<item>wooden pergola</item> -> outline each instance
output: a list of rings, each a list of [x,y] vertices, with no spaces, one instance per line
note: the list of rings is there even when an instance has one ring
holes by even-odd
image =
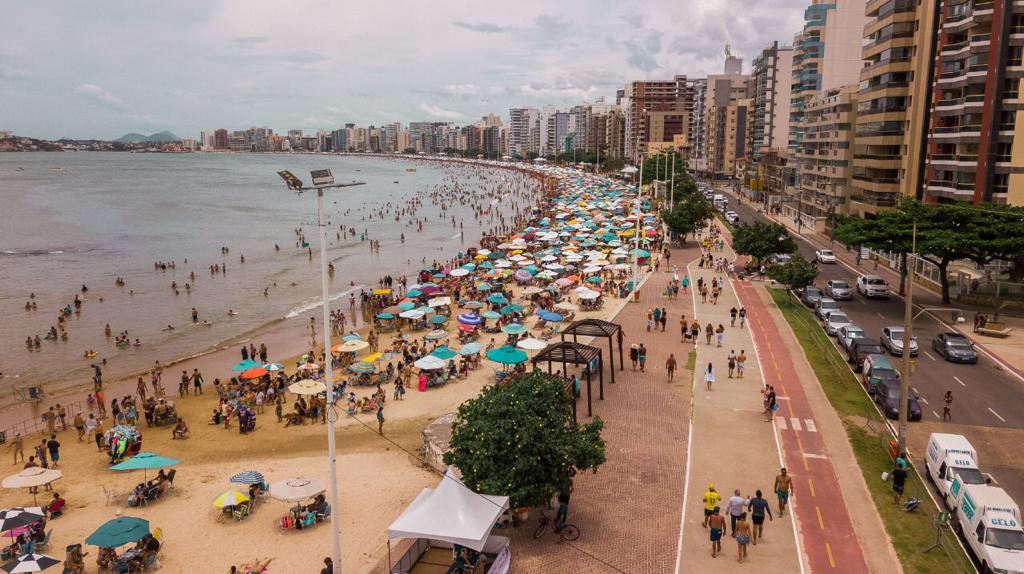
[[[588,417],[592,417],[592,392],[591,383],[593,370],[597,369],[599,377],[600,399],[603,400],[603,371],[602,352],[600,348],[574,342],[562,341],[547,346],[533,357],[532,361],[535,369],[540,361],[546,361],[548,366],[547,371],[551,374],[554,363],[562,363],[562,376],[568,379],[568,364],[581,365],[586,379],[587,389]],[[574,421],[577,417],[575,394],[572,404]]]
[[[609,358],[611,377],[611,383],[615,384],[614,355],[613,339],[617,340],[620,365],[620,370],[624,370],[623,347],[623,333],[621,327],[616,323],[598,319],[583,319],[572,322],[561,333],[561,340],[565,341],[567,335],[571,335],[574,343],[578,342],[578,338],[588,336],[606,338],[608,342]],[[603,388],[601,397],[603,400]]]

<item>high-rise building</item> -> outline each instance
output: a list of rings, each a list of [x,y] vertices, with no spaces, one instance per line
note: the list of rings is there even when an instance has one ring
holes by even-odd
[[[625,157],[625,115],[622,109],[618,106],[613,106],[605,116],[604,129],[604,140],[607,147],[604,151],[607,157],[619,159]]]
[[[743,63],[743,59],[732,54],[730,46],[727,44],[725,47],[725,59],[723,72],[727,75],[737,75],[742,74]]]
[[[229,137],[228,133],[226,129],[221,128],[214,131],[214,148],[220,150],[224,150],[229,149]]]
[[[847,199],[850,195],[853,171],[852,153],[855,142],[854,127],[857,111],[857,86],[853,84],[826,90],[812,97],[808,100],[802,125],[804,137],[801,147],[796,151],[797,171],[797,196],[798,206],[791,206],[802,216],[821,221],[821,226],[826,227],[832,220],[833,213],[844,213]]]
[[[336,152],[349,152],[349,128],[340,128],[342,129],[333,130],[330,135],[331,145],[332,150]]]
[[[693,107],[694,111],[691,117],[691,124],[689,128],[689,139],[691,146],[688,162],[689,169],[694,172],[703,173],[707,171],[707,163],[705,155],[706,149],[706,137],[705,115],[707,88],[708,82],[706,77],[689,81],[689,87],[693,95]]]
[[[530,152],[537,153],[536,145],[534,145],[531,131],[537,129],[536,124],[539,118],[539,110],[532,108],[511,108],[510,113],[510,119],[508,133],[508,150],[510,155],[517,158],[524,158]]]
[[[748,95],[752,97],[751,121],[748,137],[751,159],[756,162],[767,150],[786,148],[788,144],[793,48],[789,46],[779,46],[777,41],[771,46],[765,49],[753,60],[752,81],[753,93]]]
[[[626,85],[622,101],[626,119],[625,150],[627,157],[632,157],[646,152],[647,144],[649,140],[649,119],[646,112],[665,111],[685,112],[693,109],[693,95],[692,87],[685,75],[677,75],[670,80],[633,81]]]
[[[703,139],[703,170],[709,178],[732,178],[738,176],[737,169],[742,166],[747,154],[746,146],[747,142],[748,112],[752,102],[747,96],[747,82],[751,76],[731,74],[729,75],[711,75],[707,78],[704,98],[703,121],[704,130]]]

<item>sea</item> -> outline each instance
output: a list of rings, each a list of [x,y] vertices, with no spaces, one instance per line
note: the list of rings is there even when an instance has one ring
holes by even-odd
[[[330,168],[337,182],[360,181],[365,185],[328,191],[325,199],[328,222],[329,258],[336,270],[330,281],[331,300],[348,313],[348,293],[376,286],[383,275],[410,275],[433,260],[444,260],[477,243],[482,232],[493,227],[502,215],[524,208],[525,194],[497,193],[495,198],[456,202],[450,192],[456,186],[462,194],[528,187],[525,178],[507,170],[424,161],[314,154],[177,154],[96,152],[0,153],[0,407],[10,404],[30,386],[41,386],[47,391],[89,384],[93,364],[106,358],[105,380],[143,371],[157,359],[166,363],[200,355],[281,321],[307,321],[319,307],[321,289],[315,194],[290,192],[276,173],[286,168],[308,184],[310,170]],[[64,308],[79,296],[80,308],[66,317],[67,341],[44,339]],[[117,347],[113,337],[124,331],[141,346]],[[26,346],[26,337],[44,338],[39,349]],[[395,219],[394,209],[416,209]],[[370,240],[379,241],[380,253],[371,252]],[[213,265],[226,266],[226,272],[210,273]],[[191,309],[198,311],[199,323],[192,322]],[[114,336],[104,335],[108,324]]]

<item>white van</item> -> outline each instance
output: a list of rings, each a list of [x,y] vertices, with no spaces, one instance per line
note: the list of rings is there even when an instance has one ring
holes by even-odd
[[[929,438],[925,458],[925,464],[927,476],[935,485],[948,508],[952,509],[953,502],[950,490],[954,477],[958,477],[963,484],[988,484],[991,480],[982,474],[978,466],[977,453],[967,438],[961,435],[942,433],[932,433]]]
[[[995,486],[963,484],[958,477],[954,477],[950,487],[956,501],[955,520],[954,526],[958,526],[965,541],[977,558],[983,572],[1024,572],[1024,530],[1022,530],[1020,512],[1016,504],[1004,490]]]
[[[720,209],[724,209],[728,205],[728,201],[724,194],[714,194],[713,201],[714,205]]]

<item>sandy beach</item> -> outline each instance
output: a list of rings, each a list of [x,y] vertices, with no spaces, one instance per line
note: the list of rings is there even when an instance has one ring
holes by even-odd
[[[120,513],[149,519],[152,528],[161,528],[166,542],[160,555],[165,572],[228,572],[231,566],[273,557],[271,572],[317,572],[330,551],[329,522],[304,531],[284,531],[278,526],[289,505],[268,498],[242,522],[220,522],[212,499],[229,489],[228,477],[249,468],[262,472],[270,483],[295,475],[327,480],[325,427],[319,423],[285,428],[274,416],[272,406],[257,418],[257,431],[242,436],[234,423],[230,429],[206,424],[218,401],[210,382],[232,377],[231,366],[240,359],[235,346],[166,369],[163,383],[192,433],[187,440],[171,440],[171,427],[149,428],[140,422],[145,450],[180,459],[173,493],[144,508],[125,508],[128,492],[143,479],[140,472],[119,473],[109,470],[108,459],[92,442],[77,442],[74,429],[57,433],[62,446],[61,467],[64,477],[53,486],[67,500],[70,511],[48,525],[54,529],[51,554],[62,559],[66,545],[82,542],[98,525]],[[433,418],[452,411],[492,381],[496,366],[486,360],[466,378],[421,393],[412,387],[401,402],[392,400],[389,384],[383,437],[378,434],[374,413],[346,416],[342,407],[338,425],[338,472],[340,492],[343,566],[346,572],[373,572],[386,554],[386,527],[424,487],[433,487],[440,477],[425,469],[418,458],[422,430]],[[307,349],[308,337],[304,323],[283,323],[251,340],[266,343],[274,358],[293,370],[296,357]],[[206,376],[205,395],[177,398],[173,390],[179,371],[197,368]],[[607,318],[626,302],[608,295],[603,309],[576,313],[575,318]],[[25,489],[0,491],[0,505],[6,507],[31,504],[32,498]],[[107,399],[135,393],[134,381],[106,385]],[[85,547],[92,553],[86,560],[87,572],[96,572],[96,547]],[[13,466],[10,445],[2,453],[12,474],[22,466]],[[353,388],[359,397],[369,397],[374,387]],[[394,332],[382,335],[380,349],[388,348]],[[37,435],[26,441],[26,455],[41,438]],[[522,288],[516,283],[513,296],[518,299]],[[447,329],[454,335],[457,325],[453,320]],[[526,324],[531,328],[537,318],[529,316]],[[117,493],[108,505],[107,492]],[[482,334],[480,341],[485,344],[491,335]],[[289,394],[285,404],[290,405],[296,398]],[[421,338],[427,331],[408,333]]]

